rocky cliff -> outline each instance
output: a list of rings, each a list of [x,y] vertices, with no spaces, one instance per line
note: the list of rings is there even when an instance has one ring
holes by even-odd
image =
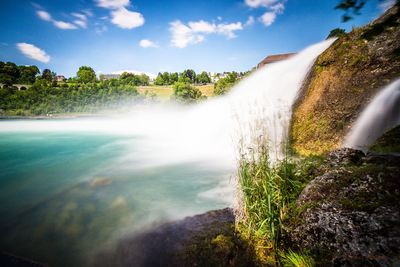
[[[368,25],[354,30],[345,36],[335,41],[333,45],[318,57],[305,82],[300,96],[294,107],[291,131],[291,138],[295,151],[303,155],[316,154],[323,154],[340,147],[345,136],[360,113],[379,90],[400,76],[400,8],[398,4],[389,10],[380,18]]]

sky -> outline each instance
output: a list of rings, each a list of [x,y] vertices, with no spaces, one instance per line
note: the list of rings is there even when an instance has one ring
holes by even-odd
[[[348,30],[366,24],[381,14],[389,1],[369,0],[359,16],[345,23],[341,21],[342,11],[333,9],[339,0],[31,0],[0,0],[0,60],[14,62],[19,65],[37,65],[41,70],[48,68],[60,75],[68,77],[75,76],[79,67],[84,65],[92,67],[98,73],[113,73],[128,70],[155,74],[166,71],[171,72],[192,68],[197,72],[204,70],[214,72],[250,70],[267,55],[300,51],[309,45],[324,40],[332,29],[339,27]]]

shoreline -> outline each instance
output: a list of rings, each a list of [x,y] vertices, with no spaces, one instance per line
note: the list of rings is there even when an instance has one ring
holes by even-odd
[[[56,114],[52,115],[41,115],[23,116],[9,115],[11,116],[4,115],[0,116],[0,121],[3,120],[41,120],[62,119],[68,119],[87,118],[91,118],[104,117],[104,114]]]

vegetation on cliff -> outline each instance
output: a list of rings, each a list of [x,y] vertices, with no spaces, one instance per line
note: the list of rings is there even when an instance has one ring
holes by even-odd
[[[360,113],[378,91],[400,75],[400,48],[398,40],[400,40],[400,9],[398,4],[389,10],[381,17],[369,25],[356,29],[335,41],[333,45],[320,55],[313,66],[303,87],[301,95],[294,107],[291,134],[292,143],[296,152],[307,155],[312,154],[323,154],[340,147],[345,136]]]

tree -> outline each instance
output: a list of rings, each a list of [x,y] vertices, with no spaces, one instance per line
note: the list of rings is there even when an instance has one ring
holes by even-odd
[[[353,15],[360,15],[360,11],[365,5],[368,0],[340,0],[338,4],[335,7],[335,9],[339,9],[344,11],[345,12],[343,16],[342,17],[342,21],[345,22],[351,20]],[[400,0],[395,0],[397,6],[400,4]],[[380,0],[378,1],[383,1],[381,0]]]
[[[202,95],[201,91],[199,89],[192,86],[188,83],[182,82],[176,82],[173,87],[174,91],[173,94],[173,98],[178,101],[181,102],[186,103],[195,102],[206,98],[206,97]]]
[[[237,82],[238,76],[236,72],[229,72],[226,77],[219,79],[215,85],[214,86],[214,94],[217,95],[222,95],[229,91],[235,84]]]
[[[160,73],[159,72],[155,80],[154,84],[157,85],[164,85],[164,82],[163,75]]]
[[[20,73],[20,77],[18,81],[18,83],[25,84],[33,84],[35,81],[36,77],[40,72],[37,66],[18,66],[19,71]]]
[[[95,82],[96,80],[96,74],[94,70],[91,67],[87,66],[81,66],[77,72],[77,77],[78,81],[82,83],[86,83]]]
[[[342,37],[346,35],[346,31],[344,29],[338,28],[334,28],[336,29],[331,30],[328,36],[327,35],[327,39],[335,37],[339,37],[338,38]]]
[[[54,74],[50,69],[44,69],[41,76],[42,78],[42,79],[46,80],[50,82],[53,81],[55,75]]]
[[[151,78],[147,75],[143,73],[139,75],[140,86],[141,85],[145,86],[149,85],[150,79]]]
[[[196,79],[196,75],[195,71],[191,69],[186,69],[188,70],[184,70],[182,74],[183,77],[187,77],[189,79],[190,83],[195,83]]]
[[[20,77],[20,72],[16,64],[11,62],[9,62],[5,63],[0,61],[0,83],[2,83],[6,85],[11,85],[17,82],[17,81]]]
[[[172,73],[171,72],[169,79],[170,77],[170,83],[173,84],[179,80],[179,74],[176,72]]]
[[[197,83],[204,84],[210,83],[211,81],[211,80],[207,72],[204,71],[202,72],[198,75],[197,74],[196,80],[197,78]]]

